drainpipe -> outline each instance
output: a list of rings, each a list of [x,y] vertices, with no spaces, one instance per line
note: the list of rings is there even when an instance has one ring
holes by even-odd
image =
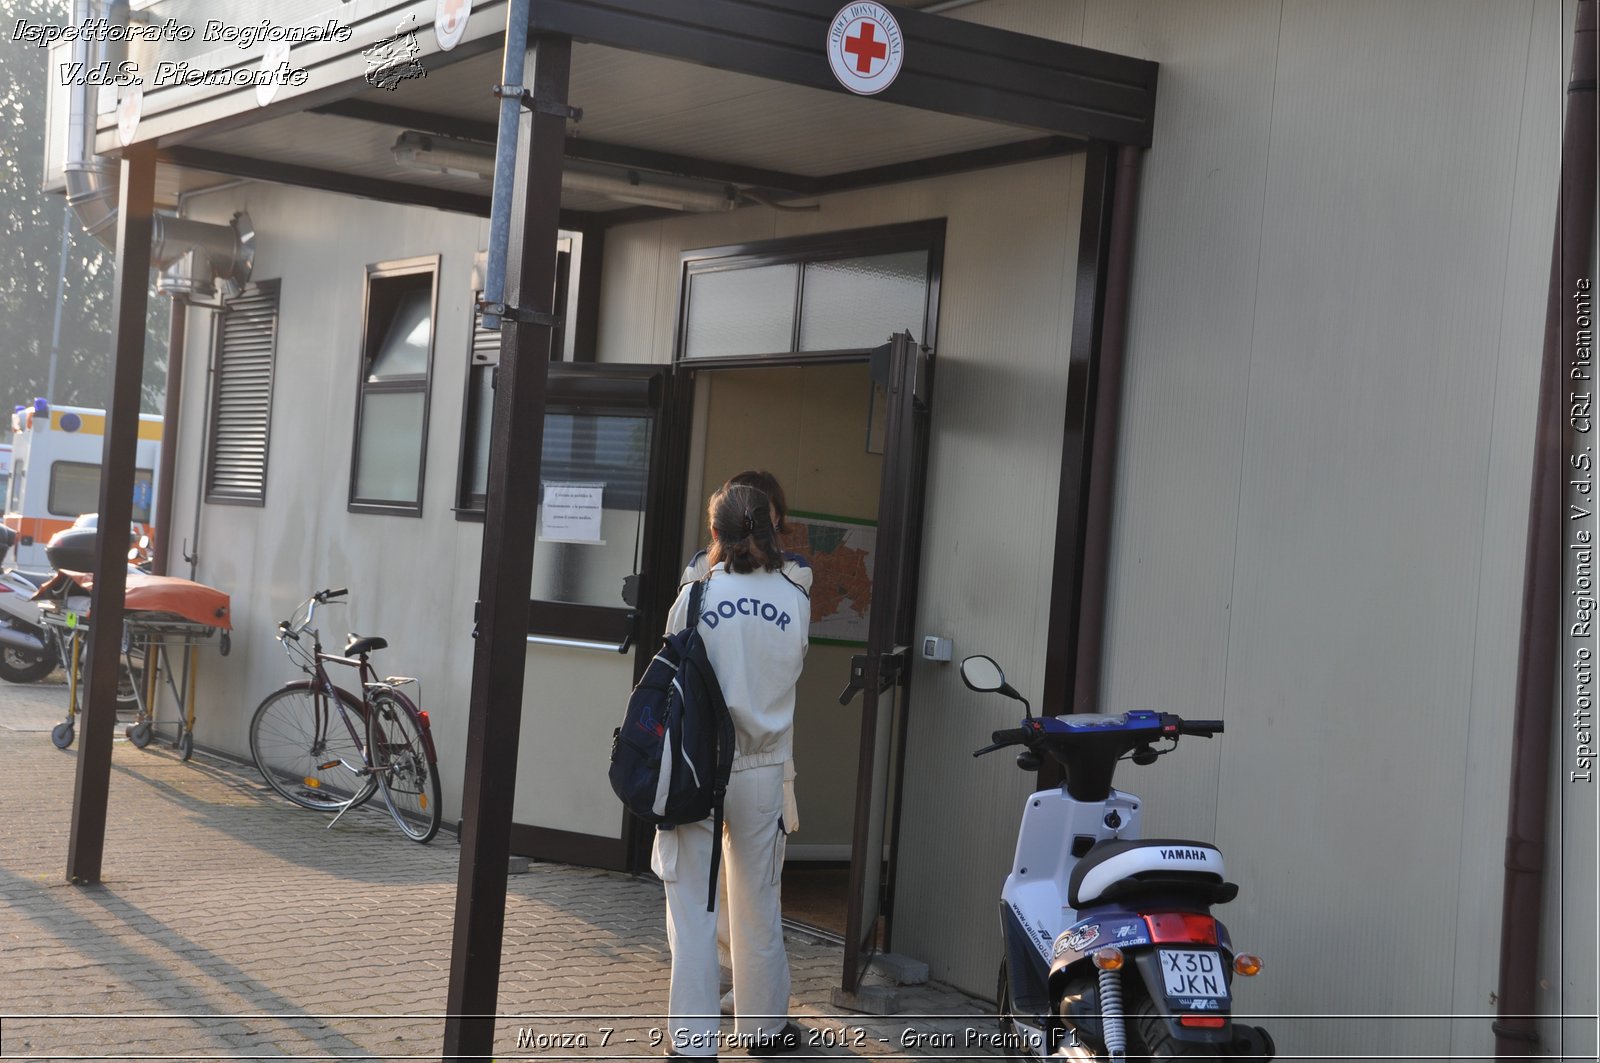
[[[153,517],[153,572],[157,575],[171,575],[170,539],[176,469],[177,439],[180,415],[188,303],[188,297],[180,292],[172,295],[168,348],[167,381],[164,406],[162,447],[159,459],[158,489]]]
[[[504,308],[504,287],[511,221],[514,177],[518,156],[518,143],[525,69],[525,52],[530,16],[530,0],[508,0],[502,82],[497,88],[499,109],[492,188],[487,273],[480,304],[483,309],[482,326],[498,330],[500,326],[500,313]]]
[[[1564,466],[1571,430],[1562,399],[1566,381],[1563,366],[1573,340],[1572,294],[1589,269],[1595,216],[1596,16],[1594,0],[1579,0],[1562,146],[1562,167],[1547,308],[1529,508],[1506,845],[1496,1035],[1497,1059],[1539,1055],[1535,1013],[1538,1007],[1538,961],[1542,925],[1553,719],[1562,706],[1555,686],[1563,635],[1563,525]]]
[[[118,212],[119,172],[117,164],[95,154],[98,86],[84,85],[69,94],[69,124],[64,171],[68,204],[88,232],[109,249],[114,250]],[[197,271],[204,265],[212,276],[244,284],[251,268],[253,234],[247,225],[215,225],[164,215],[155,215],[152,242],[152,262],[159,269],[167,266],[194,250]],[[97,48],[85,35],[73,43],[73,59],[87,70],[100,61],[111,59],[109,46],[103,43]],[[128,0],[102,0],[103,17],[112,25],[128,24]],[[93,14],[94,0],[73,0],[73,25],[82,26]]]

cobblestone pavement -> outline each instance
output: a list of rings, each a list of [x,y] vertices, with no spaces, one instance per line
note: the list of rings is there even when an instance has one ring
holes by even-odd
[[[160,740],[140,751],[117,735],[101,885],[69,886],[64,874],[77,755],[54,749],[47,732],[64,715],[65,689],[56,683],[22,687],[0,683],[0,1058],[439,1059],[459,848],[447,832],[427,847],[405,841],[382,810],[358,809],[328,831],[327,816],[294,808],[268,791],[252,768],[198,754],[185,764]],[[509,881],[496,1046],[499,1059],[623,1059],[655,1056],[667,997],[668,967],[661,888],[652,878],[536,863]],[[953,1059],[984,1054],[938,1044],[993,1032],[992,1007],[937,984],[899,989],[900,1014],[886,1018],[843,1012],[829,1003],[842,960],[839,947],[796,933],[788,941],[794,981],[793,1012],[817,1042],[792,1058],[855,1056]]]

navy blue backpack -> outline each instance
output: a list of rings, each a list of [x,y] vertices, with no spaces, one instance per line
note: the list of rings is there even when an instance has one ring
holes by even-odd
[[[631,813],[661,830],[713,818],[714,835],[707,911],[714,910],[717,873],[720,861],[724,799],[734,759],[735,728],[697,627],[706,579],[694,583],[688,604],[689,624],[683,631],[669,635],[632,692],[622,726],[614,731],[609,778],[614,791]]]

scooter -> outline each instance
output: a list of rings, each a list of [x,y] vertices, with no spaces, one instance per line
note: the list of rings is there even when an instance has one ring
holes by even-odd
[[[1234,979],[1259,974],[1261,958],[1235,949],[1226,927],[1211,915],[1211,907],[1234,899],[1238,886],[1226,881],[1222,853],[1210,843],[1176,839],[1140,839],[1141,800],[1111,786],[1115,768],[1123,758],[1144,766],[1175,749],[1181,736],[1211,737],[1224,729],[1220,720],[1191,720],[1153,711],[1037,718],[992,659],[976,655],[961,662],[961,677],[970,690],[1002,694],[1024,703],[1022,726],[992,732],[992,744],[976,751],[974,757],[1019,745],[1018,768],[1036,773],[1047,756],[1063,768],[1064,786],[1033,793],[1025,804],[1011,871],[1002,890],[1000,909],[1004,949],[997,985],[1000,1047],[1016,1058],[1092,1061],[1155,1060],[1186,1058],[1271,1060],[1277,1050],[1266,1029],[1232,1021]]]
[[[59,667],[60,659],[56,640],[42,625],[38,603],[32,600],[41,584],[14,568],[0,572],[0,678],[13,683],[33,683],[43,678]]]

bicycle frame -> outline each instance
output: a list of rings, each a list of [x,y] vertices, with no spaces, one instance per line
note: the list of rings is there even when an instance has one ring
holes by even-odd
[[[367,654],[386,645],[382,639],[354,639],[342,654],[325,652],[314,623],[317,606],[344,595],[346,591],[321,591],[305,601],[290,619],[278,624],[277,639],[308,680],[298,685],[310,698],[310,728],[300,754],[314,758],[306,768],[319,774],[341,767],[361,783],[346,800],[321,806],[338,811],[329,827],[379,789],[402,831],[418,841],[428,842],[439,827],[437,759],[427,713],[398,688],[417,681],[408,677],[379,677]],[[359,696],[336,685],[329,674],[329,663],[355,669],[360,681]],[[416,818],[396,800],[400,793],[414,796],[430,817],[420,834],[411,828]],[[351,742],[347,749],[331,737],[335,710]],[[385,731],[399,716],[405,721],[392,724],[412,736],[398,741]],[[255,744],[258,719],[252,721],[252,751],[261,758]],[[282,793],[268,767],[262,766],[263,775]],[[359,727],[352,716],[358,705],[362,719]],[[302,641],[302,634],[311,636],[309,651]],[[285,793],[293,802],[307,803]],[[311,787],[321,785],[308,777]],[[265,711],[271,697],[257,713]]]

